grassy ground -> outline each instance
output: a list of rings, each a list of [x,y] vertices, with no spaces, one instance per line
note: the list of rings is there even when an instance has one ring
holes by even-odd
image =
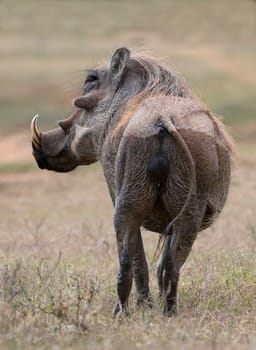
[[[212,228],[200,234],[196,242],[192,253],[182,272],[179,289],[179,316],[168,320],[161,315],[161,306],[158,300],[155,267],[150,265],[150,282],[155,305],[152,310],[136,309],[134,290],[130,302],[132,316],[118,323],[111,318],[112,307],[116,299],[117,254],[112,223],[112,209],[100,167],[95,166],[65,175],[52,174],[41,172],[13,176],[1,175],[0,180],[1,197],[0,202],[0,228],[1,232],[0,259],[0,347],[10,349],[22,348],[27,349],[69,349],[73,348],[104,349],[147,349],[171,349],[254,349],[256,337],[255,330],[256,300],[256,244],[254,207],[256,199],[255,192],[255,165],[245,166],[236,169],[228,202],[222,215]],[[158,236],[145,230],[143,234],[149,263],[151,263]]]
[[[255,1],[230,0],[209,2],[199,0],[183,1],[104,1],[64,1],[1,0],[0,5],[0,77],[0,298],[0,349],[99,349],[254,349],[256,345],[255,319],[256,315],[256,222],[255,218],[256,126],[255,114],[256,80],[256,34]],[[29,122],[34,113],[42,114],[41,127],[52,127],[58,119],[65,117],[71,108],[71,99],[77,94],[87,67],[104,62],[115,48],[123,45],[148,52],[162,58],[172,68],[182,73],[195,91],[214,111],[224,116],[224,121],[229,124],[239,145],[241,159],[234,172],[230,194],[225,210],[215,225],[198,236],[192,253],[183,269],[179,289],[179,316],[168,320],[161,315],[161,306],[158,300],[155,267],[150,265],[150,282],[155,305],[152,310],[136,309],[134,291],[130,302],[132,317],[118,323],[111,318],[112,307],[116,300],[117,255],[112,220],[113,211],[101,169],[98,165],[63,175],[38,171],[31,157]],[[158,236],[145,230],[143,234],[149,263],[153,256]]]

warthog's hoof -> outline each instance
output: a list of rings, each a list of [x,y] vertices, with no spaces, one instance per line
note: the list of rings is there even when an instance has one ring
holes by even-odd
[[[114,306],[112,313],[113,318],[117,319],[122,315],[124,315],[126,317],[130,317],[130,311],[128,309],[128,305],[121,305],[118,301]]]
[[[151,308],[153,307],[153,299],[151,295],[150,295],[146,297],[143,295],[138,295],[137,300],[137,306],[141,306]]]
[[[178,305],[175,304],[171,305],[166,305],[163,310],[163,314],[164,316],[169,317],[177,316],[178,313],[177,306]]]

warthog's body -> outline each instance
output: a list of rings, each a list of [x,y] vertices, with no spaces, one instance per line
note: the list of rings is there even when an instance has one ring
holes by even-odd
[[[222,209],[227,196],[229,186],[232,143],[225,132],[222,123],[205,107],[193,97],[190,91],[180,79],[153,60],[141,57],[129,57],[129,50],[120,48],[112,57],[110,68],[100,68],[87,77],[83,96],[77,98],[74,103],[79,108],[68,118],[60,123],[60,127],[49,132],[40,134],[35,128],[35,120],[32,125],[34,131],[33,142],[34,154],[40,167],[58,171],[69,171],[78,165],[89,164],[98,160],[101,161],[112,200],[115,207],[114,224],[116,232],[120,264],[117,289],[119,298],[114,313],[127,309],[129,295],[134,277],[138,295],[138,303],[146,300],[150,302],[147,267],[140,230],[141,226],[153,231],[167,235],[158,271],[160,294],[165,296],[165,312],[171,313],[176,311],[176,298],[179,272],[189,253],[198,232],[211,224]]]

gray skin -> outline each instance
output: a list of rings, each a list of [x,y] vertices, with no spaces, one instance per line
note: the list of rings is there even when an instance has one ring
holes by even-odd
[[[142,226],[149,230],[162,234],[165,238],[157,273],[160,295],[163,299],[165,315],[169,315],[177,313],[177,290],[180,270],[188,256],[198,232],[210,226],[222,209],[227,196],[230,180],[231,158],[233,150],[232,141],[226,133],[223,124],[204,106],[195,98],[182,79],[178,77],[154,59],[141,56],[130,56],[130,50],[121,47],[113,54],[109,67],[101,67],[89,72],[84,85],[83,95],[74,100],[75,110],[67,119],[60,121],[57,129],[42,133],[34,131],[32,140],[33,154],[40,168],[61,172],[72,171],[77,165],[88,165],[97,161],[101,162],[115,210],[114,221],[120,267],[117,280],[118,301],[113,311],[114,316],[122,312],[128,315],[128,300],[134,278],[137,294],[137,303],[151,305],[148,269],[140,230]]]

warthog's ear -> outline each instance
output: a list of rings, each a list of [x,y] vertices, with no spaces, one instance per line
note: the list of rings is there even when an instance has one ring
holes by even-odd
[[[110,68],[110,74],[111,82],[115,85],[117,86],[120,82],[125,68],[130,55],[130,51],[126,48],[120,48],[116,50],[111,59]]]

